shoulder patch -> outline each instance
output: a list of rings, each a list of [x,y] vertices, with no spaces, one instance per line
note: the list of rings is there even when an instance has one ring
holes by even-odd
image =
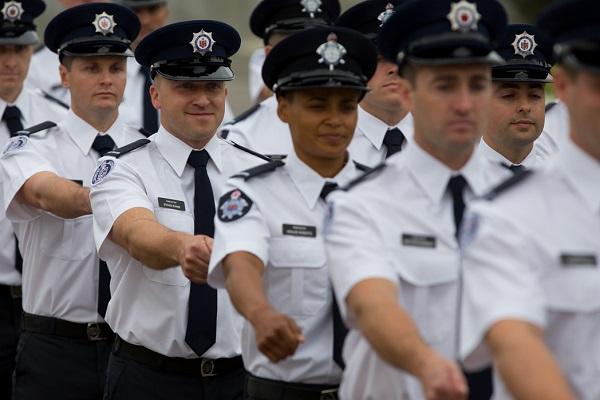
[[[144,146],[149,143],[150,143],[150,139],[140,139],[138,140],[133,142],[120,148],[118,148],[114,150],[107,153],[106,152],[106,156],[110,156],[113,157],[118,158],[123,155]]]
[[[262,159],[269,162],[273,160],[267,156],[250,149],[241,145],[240,145],[233,141],[227,139],[221,136],[221,140],[240,150],[245,152]]]
[[[2,153],[2,156],[16,152],[23,148],[27,143],[28,141],[28,137],[23,135],[19,136],[16,136],[12,138],[11,139],[7,144],[4,149]]]
[[[24,129],[15,133],[15,135],[20,136],[27,136],[27,137],[33,134],[41,131],[50,129],[57,126],[56,123],[50,121],[46,121],[41,123]]]
[[[253,204],[253,201],[239,189],[235,189],[228,192],[220,198],[218,208],[218,217],[221,222],[231,222],[239,219],[246,215],[250,210]]]
[[[372,168],[370,167],[369,167],[356,161],[353,161],[353,162],[355,166],[359,171],[366,172],[370,170]]]
[[[367,180],[367,179],[385,168],[386,164],[383,162],[372,168],[367,169],[364,173],[355,178],[339,189],[347,192],[348,191],[359,184]]]
[[[70,107],[68,104],[59,99],[44,91],[40,89],[40,92],[43,97],[47,100],[52,102],[58,105],[63,108],[68,110]]]
[[[511,177],[502,182],[498,185],[491,189],[488,193],[483,196],[483,198],[489,201],[496,199],[499,195],[518,184],[524,181],[534,173],[532,170],[523,170],[516,173]]]
[[[248,109],[234,118],[234,119],[229,122],[228,122],[224,125],[233,125],[238,123],[246,119],[256,112],[261,107],[261,103],[258,103]]]
[[[232,176],[232,178],[242,178],[246,181],[254,177],[259,176],[263,174],[271,172],[282,166],[286,165],[284,162],[279,160],[274,160],[276,161],[271,161],[243,171],[239,173]]]
[[[154,134],[148,130],[142,127],[138,129],[138,132],[145,136],[146,138]]]
[[[547,112],[551,111],[554,107],[558,105],[559,104],[555,101],[553,101],[549,103],[545,106],[545,112]]]
[[[102,182],[110,173],[114,168],[115,164],[114,160],[104,160],[97,168],[92,177],[91,185],[94,186]]]

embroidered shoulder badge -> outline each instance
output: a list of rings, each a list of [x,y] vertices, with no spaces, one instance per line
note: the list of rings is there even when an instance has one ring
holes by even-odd
[[[222,196],[219,202],[218,213],[218,218],[223,222],[231,222],[240,219],[249,212],[254,202],[239,189],[235,189]]]
[[[91,182],[92,186],[96,185],[102,182],[110,173],[114,168],[115,164],[114,160],[104,160],[97,168],[92,178]]]
[[[11,139],[8,143],[5,148],[2,154],[3,155],[16,152],[21,149],[27,144],[28,140],[29,139],[25,136],[18,136]]]

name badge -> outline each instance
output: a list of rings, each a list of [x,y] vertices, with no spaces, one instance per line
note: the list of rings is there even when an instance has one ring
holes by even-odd
[[[401,242],[403,246],[417,247],[424,248],[436,248],[436,238],[433,236],[428,236],[409,234],[402,234]]]
[[[185,211],[185,203],[182,201],[172,199],[168,199],[160,197],[158,197],[158,201],[159,207],[169,209],[183,211]]]
[[[597,256],[594,254],[569,254],[565,253],[560,255],[560,261],[562,266],[567,267],[597,267]]]
[[[283,235],[295,236],[302,237],[316,237],[316,227],[312,226],[297,225],[291,224],[283,224]]]

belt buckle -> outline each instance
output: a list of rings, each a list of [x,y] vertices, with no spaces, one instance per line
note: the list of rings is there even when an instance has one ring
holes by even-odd
[[[10,290],[11,298],[14,299],[18,299],[22,298],[22,286],[10,286]]]
[[[337,392],[338,394],[338,389],[336,388],[334,389],[330,389],[324,390],[320,392],[320,400],[336,400],[338,399]]]
[[[106,337],[102,336],[102,332],[101,327],[99,323],[89,323],[87,324],[86,333],[89,341],[98,341],[106,339]]]
[[[201,364],[201,376],[204,377],[211,377],[216,376],[215,369],[215,364],[213,360],[211,359],[202,359]]]

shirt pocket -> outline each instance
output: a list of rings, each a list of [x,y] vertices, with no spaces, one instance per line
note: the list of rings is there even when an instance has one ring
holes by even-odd
[[[267,273],[266,286],[269,300],[283,313],[296,316],[311,316],[320,311],[329,302],[330,294],[329,276],[326,266],[326,255],[324,245],[320,238],[274,238],[270,240],[269,253],[269,269]]]
[[[41,222],[38,239],[37,241],[45,256],[71,261],[77,261],[96,256],[95,246],[92,231],[92,215],[87,215],[72,219],[63,219],[50,215],[46,215]]]
[[[174,210],[166,210],[158,208],[154,210],[155,216],[160,224],[174,231],[183,232],[193,234],[194,226],[193,216],[187,212]],[[180,266],[173,267],[163,270],[157,270],[143,266],[144,275],[150,280],[157,283],[173,286],[186,286],[189,282],[188,278],[183,273]]]

